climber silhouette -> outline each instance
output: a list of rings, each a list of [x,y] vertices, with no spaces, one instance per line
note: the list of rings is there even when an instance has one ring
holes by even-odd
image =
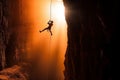
[[[50,25],[44,29],[40,31],[40,33],[46,30],[48,30],[50,33],[52,37],[52,33],[51,28],[53,25],[53,21],[51,20],[49,20],[47,24]]]

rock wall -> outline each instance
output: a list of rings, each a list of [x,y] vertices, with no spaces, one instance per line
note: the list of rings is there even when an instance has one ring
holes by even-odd
[[[9,35],[8,22],[8,10],[7,12],[8,9],[7,0],[0,0],[0,70],[4,68],[5,68],[6,63],[5,54],[6,44],[7,46]]]
[[[25,50],[26,52],[26,48],[27,33],[26,33],[28,30],[28,25],[26,28],[25,23],[24,25],[21,19],[20,20],[21,14],[21,7],[22,7],[20,3],[22,1],[20,0],[0,0],[0,65],[2,70],[2,67],[6,67],[7,68],[12,66],[21,62],[24,62],[25,60],[26,54]],[[21,33],[24,34],[26,34],[26,35],[21,35]]]
[[[112,47],[116,44],[116,39],[117,37],[115,36],[117,32],[117,21],[118,5],[116,1],[112,1],[96,0],[63,0],[65,7],[65,14],[66,20],[68,27],[68,33],[67,31],[68,37],[68,44],[66,53],[65,58],[65,71],[64,76],[65,74],[65,80],[112,80],[112,56],[114,52],[115,48],[116,47]]]
[[[23,67],[16,65],[12,66],[11,68],[7,68],[1,71],[0,72],[0,80],[28,80],[28,76],[26,72],[25,74],[25,70],[24,72],[22,68]]]

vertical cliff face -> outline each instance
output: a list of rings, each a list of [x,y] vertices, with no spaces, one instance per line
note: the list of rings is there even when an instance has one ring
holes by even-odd
[[[5,51],[7,43],[8,43],[9,35],[8,21],[8,9],[7,0],[0,0],[0,70],[4,68],[6,63],[5,58]]]
[[[112,55],[114,50],[115,50],[113,46],[114,46],[116,38],[115,36],[117,27],[117,22],[116,21],[117,15],[117,2],[113,1],[114,2],[108,1],[109,2],[102,0],[63,0],[65,7],[65,14],[66,20],[68,27],[68,33],[67,31],[68,37],[68,44],[66,53],[65,58],[65,80],[112,80]]]
[[[1,64],[0,65],[5,68],[6,67],[10,67],[14,65],[15,64],[16,64],[15,56],[16,52],[15,51],[18,43],[17,40],[18,37],[17,32],[18,32],[17,29],[18,29],[16,25],[14,24],[17,24],[19,22],[18,19],[19,21],[18,16],[19,18],[18,12],[19,14],[18,9],[19,11],[18,7],[19,9],[18,3],[19,5],[18,0],[0,0],[0,53],[1,61],[0,59]]]
[[[26,49],[26,44],[27,36],[26,38],[27,34],[26,31],[28,31],[28,27],[24,26],[25,24],[24,25],[21,19],[20,20],[21,14],[21,7],[22,7],[20,3],[22,1],[20,0],[0,0],[0,63],[1,61],[0,66],[3,67],[10,67],[18,63],[25,61]],[[23,34],[25,35],[21,35],[21,33]]]

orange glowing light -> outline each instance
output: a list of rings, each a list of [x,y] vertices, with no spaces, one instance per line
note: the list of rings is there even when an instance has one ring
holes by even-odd
[[[44,66],[48,65],[49,61],[55,60],[58,65],[59,65],[58,68],[59,68],[58,71],[60,75],[59,75],[62,79],[59,80],[65,80],[63,79],[64,77],[63,73],[64,69],[64,58],[66,50],[67,42],[67,27],[64,14],[64,6],[62,0],[52,0],[51,11],[51,18],[54,22],[52,29],[53,34],[51,38],[49,32],[46,31],[42,33],[39,33],[39,30],[41,30],[48,26],[47,23],[50,17],[50,0],[33,0],[27,1],[29,0],[22,0],[24,1],[24,5],[26,2],[27,6],[27,9],[26,6],[26,5],[24,6],[25,8],[22,9],[26,17],[27,16],[30,23],[31,21],[31,29],[29,38],[29,48],[30,46],[29,53],[32,58],[34,55],[38,57],[40,56],[40,64],[43,60],[43,66]]]
[[[62,21],[65,19],[64,14],[64,7],[62,2],[58,2],[54,4],[52,8],[52,16],[56,18],[57,20]]]

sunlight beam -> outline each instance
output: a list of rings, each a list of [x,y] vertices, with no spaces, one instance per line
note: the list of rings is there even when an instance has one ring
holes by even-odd
[[[52,18],[53,16],[56,20],[64,22],[62,21],[65,21],[64,11],[65,13],[63,3],[62,1],[58,2],[60,1],[56,2],[57,3],[53,4],[52,9]]]

